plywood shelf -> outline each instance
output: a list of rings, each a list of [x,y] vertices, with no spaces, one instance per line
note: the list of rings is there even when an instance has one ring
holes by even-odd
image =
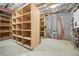
[[[23,23],[31,23],[31,21],[26,21],[24,22],[20,22]]]
[[[28,16],[32,13],[30,12],[27,13],[19,15],[12,19],[15,19],[19,17],[23,17],[24,15],[28,15]]]
[[[13,29],[13,31],[30,31],[32,30],[28,30],[20,29]]]
[[[23,38],[21,35],[13,34],[13,36],[21,38]]]
[[[23,39],[30,40],[32,39],[29,37],[23,37]]]
[[[30,30],[21,30],[24,31],[32,31]]]
[[[24,39],[31,40],[31,38],[29,37],[24,37],[20,35],[13,34],[13,36],[18,37]]]
[[[9,30],[0,30],[0,34],[1,33],[11,32]]]
[[[2,25],[1,23],[0,27],[10,27],[10,25]]]
[[[11,21],[3,19],[1,20],[0,21],[3,22],[7,22],[5,23],[9,22],[8,23]]]
[[[30,16],[31,15],[31,11],[28,12],[23,14],[23,15],[27,15]]]
[[[16,25],[21,25],[23,23],[16,23]]]
[[[11,25],[16,25],[26,23],[31,23],[31,21],[26,21],[24,22],[14,23]]]
[[[40,25],[41,23],[40,28],[40,35],[41,37],[45,37],[45,17],[44,16],[40,16]]]
[[[16,31],[23,31],[20,29],[16,29]]]
[[[10,38],[10,17],[8,17],[0,15],[0,39],[3,39],[1,40],[6,39]]]
[[[23,6],[19,9],[15,10],[14,15],[13,13],[13,17],[15,16],[15,19],[14,17],[12,21],[12,27],[13,31],[12,29],[12,34],[14,38],[15,39],[17,40],[15,41],[20,43],[18,44],[22,44],[20,45],[25,46],[29,48],[35,48],[39,43],[40,36],[39,38],[40,34],[39,36],[40,30],[40,25],[39,20],[40,22],[39,15],[39,10],[32,4],[28,4]],[[15,14],[16,14],[17,15],[15,15]]]

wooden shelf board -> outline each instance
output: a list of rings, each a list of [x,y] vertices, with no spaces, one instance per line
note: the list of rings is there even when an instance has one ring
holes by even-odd
[[[22,29],[22,31],[32,31],[30,30],[26,30]]]
[[[0,19],[0,21],[9,22],[11,21],[8,20]]]
[[[16,34],[12,34],[12,35],[16,37]]]
[[[23,39],[31,40],[31,38],[29,37],[23,37]]]
[[[32,39],[28,37],[24,37],[19,35],[12,35],[14,36],[25,39],[30,40]]]
[[[19,16],[16,16],[16,18],[21,17],[25,15],[31,14],[31,12],[27,12],[29,13],[25,13]]]
[[[10,25],[0,25],[0,27],[10,27]]]
[[[16,29],[16,31],[22,31],[22,29]]]
[[[9,30],[1,30],[0,33],[4,33],[11,32]]]
[[[13,36],[21,38],[24,38],[22,36],[14,34]]]
[[[18,23],[16,23],[16,25],[23,24],[20,22]]]
[[[24,22],[20,22],[23,23],[30,23],[32,21],[26,21]]]
[[[26,22],[21,22],[12,24],[12,25],[21,24],[26,23],[30,23],[32,21],[24,21]]]
[[[22,36],[18,35],[16,35],[16,37],[23,38]]]
[[[26,12],[28,13],[24,13],[23,15],[27,15],[32,13],[30,12]]]
[[[11,29],[14,31],[30,31],[32,30],[28,30],[20,29]]]

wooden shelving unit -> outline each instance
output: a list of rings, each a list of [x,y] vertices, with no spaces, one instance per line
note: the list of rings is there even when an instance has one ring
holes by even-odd
[[[25,4],[25,5],[18,9],[14,12],[13,11],[12,18],[12,34],[13,38],[17,43],[30,49],[32,49],[36,47],[39,43],[40,35],[40,16],[39,18],[40,14],[39,16],[39,10],[32,4]]]
[[[44,16],[40,16],[40,36],[44,38],[45,36],[45,17]]]
[[[0,14],[0,40],[6,39],[10,38],[10,17],[6,16]]]

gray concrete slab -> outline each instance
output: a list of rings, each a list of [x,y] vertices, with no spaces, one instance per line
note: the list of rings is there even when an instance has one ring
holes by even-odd
[[[79,52],[74,50],[73,45],[68,41],[64,40],[60,40],[45,38],[47,39],[42,39],[41,45],[40,43],[33,51],[31,51],[21,46],[14,42],[10,39],[8,40],[0,41],[0,56],[79,56]]]

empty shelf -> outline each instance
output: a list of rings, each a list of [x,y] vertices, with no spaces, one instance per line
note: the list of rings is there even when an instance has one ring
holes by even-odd
[[[31,4],[24,6],[23,9],[23,14],[26,13],[27,13],[31,11]]]
[[[23,39],[31,40],[31,38],[29,37],[23,37]]]
[[[15,42],[18,44],[24,47],[31,49],[34,49],[30,47],[32,46],[30,46],[25,44],[23,44],[20,42]]]
[[[4,33],[11,32],[9,30],[1,30],[0,33]]]

